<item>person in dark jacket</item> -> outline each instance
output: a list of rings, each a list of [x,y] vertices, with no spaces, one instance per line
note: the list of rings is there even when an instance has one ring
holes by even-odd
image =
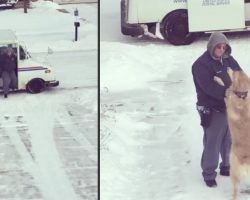
[[[17,89],[17,78],[15,70],[16,70],[17,66],[17,59],[13,49],[11,47],[7,47],[3,56],[2,57],[2,71],[3,87],[4,97],[6,98],[8,97],[9,89],[9,88],[16,89]]]
[[[231,55],[232,50],[227,38],[223,33],[217,32],[213,32],[210,37],[207,46],[207,50],[192,64],[192,73],[197,95],[197,109],[199,113],[202,127],[204,132],[203,139],[203,151],[201,161],[202,174],[205,182],[208,187],[216,187],[217,184],[215,179],[217,175],[216,170],[219,165],[220,171],[220,175],[229,177],[230,173],[229,157],[231,145],[231,139],[227,119],[224,99],[226,90],[231,84],[231,80],[228,71],[233,70],[242,70],[237,62]],[[219,156],[221,156],[221,163],[219,164]]]
[[[4,62],[2,61],[4,60],[3,57],[3,53],[1,48],[0,50],[0,77],[2,77],[3,66]]]

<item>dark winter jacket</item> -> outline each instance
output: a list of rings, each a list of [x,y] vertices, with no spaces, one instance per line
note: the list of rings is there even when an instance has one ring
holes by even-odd
[[[17,61],[15,56],[13,55],[9,56],[7,55],[3,55],[2,58],[2,71],[6,71],[9,72],[15,70],[17,66]]]
[[[231,55],[231,48],[226,37],[222,33],[216,32],[211,35],[207,45],[207,49],[194,63],[192,67],[192,73],[197,95],[197,105],[204,106],[218,110],[222,110],[225,109],[224,96],[225,98],[225,91],[231,84],[231,80],[227,72],[227,67],[229,67],[233,70],[242,70],[237,62]],[[228,47],[223,56],[222,57],[222,63],[220,60],[216,60],[213,56],[214,48],[221,43],[226,43]],[[224,83],[224,86],[219,85],[218,83],[214,81],[214,76],[221,78]]]
[[[4,63],[3,55],[1,53],[0,56],[0,77],[1,77],[3,69]]]

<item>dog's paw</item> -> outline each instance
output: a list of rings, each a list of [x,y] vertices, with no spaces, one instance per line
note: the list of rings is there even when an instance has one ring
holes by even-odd
[[[230,96],[231,91],[232,90],[228,88],[227,90],[226,88],[225,95],[226,98]]]
[[[225,85],[221,78],[220,78],[216,76],[214,76],[214,81],[218,83],[219,85],[224,86],[225,86]]]

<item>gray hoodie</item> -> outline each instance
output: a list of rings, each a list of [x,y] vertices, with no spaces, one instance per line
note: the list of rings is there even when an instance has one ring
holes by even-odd
[[[215,32],[213,33],[212,33],[210,37],[207,45],[207,49],[212,58],[216,59],[215,58],[213,54],[214,50],[214,49],[218,44],[225,43],[227,46],[227,48],[224,54],[223,53],[223,58],[228,58],[231,54],[231,52],[232,50],[228,40],[224,34],[220,32]]]

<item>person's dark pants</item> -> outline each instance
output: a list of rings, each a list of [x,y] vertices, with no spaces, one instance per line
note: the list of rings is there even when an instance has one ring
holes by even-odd
[[[4,94],[8,94],[10,86],[12,89],[16,89],[17,87],[17,79],[16,75],[14,71],[9,72],[3,71],[2,74],[3,84],[3,88]]]
[[[213,180],[215,179],[217,174],[216,171],[217,168],[219,163],[219,155],[221,155],[222,162],[220,164],[220,169],[224,168],[224,167],[228,168],[229,166],[229,157],[231,145],[231,139],[230,132],[228,126],[226,113],[213,111],[212,117],[210,125],[206,128],[204,128],[203,145],[204,148],[201,160],[201,167],[203,171],[202,174],[205,181],[208,180]]]

